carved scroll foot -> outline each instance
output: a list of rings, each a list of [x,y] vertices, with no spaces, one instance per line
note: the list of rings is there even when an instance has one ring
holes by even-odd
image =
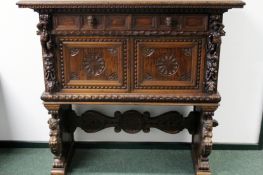
[[[71,160],[73,149],[74,142],[74,138],[73,134],[75,130],[75,128],[73,128],[69,127],[70,120],[70,116],[72,113],[71,105],[44,104],[46,105],[45,106],[51,115],[51,117],[48,121],[49,126],[50,130],[50,135],[49,146],[51,150],[51,151],[54,155],[54,159],[51,172],[51,175],[66,175],[70,160]]]
[[[213,120],[214,111],[217,109],[218,105],[213,105],[215,106],[201,106],[195,107],[195,111],[201,112],[200,113],[198,127],[197,131],[194,135],[193,133],[192,144],[192,153],[194,166],[196,175],[211,175],[211,171],[209,163],[209,159],[208,157],[210,154],[212,150],[212,129],[218,125],[217,121]]]

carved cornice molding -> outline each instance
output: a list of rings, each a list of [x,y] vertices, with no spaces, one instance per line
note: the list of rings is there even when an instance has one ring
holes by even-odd
[[[75,94],[77,95],[69,94],[54,94],[44,93],[41,97],[42,100],[46,102],[53,102],[51,101],[58,102],[149,102],[158,103],[165,102],[169,103],[170,102],[175,103],[173,102],[190,103],[202,103],[211,102],[216,103],[220,102],[221,98],[219,94],[216,94],[208,96],[200,96],[196,95],[192,96],[174,95],[154,95],[132,94]]]
[[[186,9],[190,11],[192,10],[196,12],[196,11],[213,9],[216,10],[216,9],[221,10],[225,10],[225,11],[232,8],[242,8],[244,5],[244,3],[232,4],[223,3],[221,2],[217,4],[213,4],[209,3],[206,4],[202,3],[198,4],[198,1],[196,4],[192,4],[186,3],[185,5],[182,1],[178,4],[168,3],[158,4],[154,3],[150,3],[144,4],[140,3],[134,4],[136,3],[108,3],[104,4],[98,3],[81,3],[83,4],[75,3],[62,3],[58,4],[54,3],[45,3],[47,4],[41,3],[17,3],[17,5],[21,8],[29,8],[37,10],[40,9],[84,9],[82,10],[89,9],[154,9],[174,9],[178,10],[179,9],[181,10]]]

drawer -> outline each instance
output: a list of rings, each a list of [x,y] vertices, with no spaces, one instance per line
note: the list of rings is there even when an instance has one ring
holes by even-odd
[[[192,90],[201,91],[203,75],[202,71],[204,66],[204,50],[202,47],[203,39],[198,39],[176,38],[174,39],[170,38],[164,39],[145,38],[141,39],[135,39],[135,43],[134,66],[134,90],[138,92],[146,90],[148,91],[173,90]]]
[[[97,91],[112,91],[116,90],[121,91],[127,91],[127,46],[127,40],[120,38],[99,38],[77,37],[59,37],[60,49],[60,75],[62,83],[62,90],[68,90],[72,89],[82,91],[80,90]]]
[[[151,30],[149,31],[162,30],[169,30],[191,32],[202,32],[207,30],[207,26],[208,20],[207,15],[197,14],[198,15],[184,14],[185,15],[179,14],[164,14],[156,15],[148,14],[150,15],[134,14],[115,14],[111,15],[97,14],[74,14],[70,15],[58,14],[53,16],[53,21],[54,31],[96,31],[100,30],[107,31],[133,31],[131,30],[140,31],[144,31]]]

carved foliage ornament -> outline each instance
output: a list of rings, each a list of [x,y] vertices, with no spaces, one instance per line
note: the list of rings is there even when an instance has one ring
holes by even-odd
[[[185,56],[189,57],[192,56],[192,48],[183,48],[183,52]]]
[[[78,55],[80,50],[81,49],[75,48],[71,48],[70,51],[71,56],[73,57]]]
[[[108,51],[114,56],[116,56],[118,52],[117,48],[108,48]]]
[[[217,91],[217,77],[218,71],[219,57],[219,53],[221,42],[221,36],[225,35],[224,29],[223,31],[224,26],[222,23],[222,16],[220,15],[211,15],[209,21],[209,31],[210,33],[208,37],[207,53],[206,60],[207,58],[206,65],[206,71],[205,80],[206,78],[205,87],[205,91],[210,94],[218,92]]]
[[[53,48],[52,39],[49,32],[50,28],[50,15],[46,14],[40,14],[39,19],[40,20],[38,24],[37,25],[38,30],[37,34],[40,35],[40,39],[43,52],[42,53],[43,56],[44,72],[45,79],[46,91],[51,92],[57,91],[57,89],[58,83],[56,78],[55,61],[55,57],[53,52]]]
[[[143,48],[143,52],[144,56],[149,57],[154,54],[155,50],[154,48]]]
[[[115,72],[111,74],[108,76],[109,81],[110,80],[114,80],[114,81],[118,80],[118,74]]]

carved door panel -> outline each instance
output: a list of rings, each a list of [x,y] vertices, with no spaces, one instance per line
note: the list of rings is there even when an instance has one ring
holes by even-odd
[[[202,48],[203,39],[172,39],[136,39],[134,43],[135,43],[134,65],[134,87],[135,91],[150,90],[154,91],[159,90],[169,90],[176,91],[174,90],[187,91],[201,91],[203,75],[201,72],[203,65],[204,51]]]
[[[94,91],[107,92],[116,90],[121,91],[119,90],[127,91],[127,42],[125,39],[97,38],[88,38],[80,37],[76,38],[71,38],[61,38],[60,41],[61,57],[60,61],[61,69],[61,76],[63,88],[64,91],[71,90],[75,90],[87,92]]]

